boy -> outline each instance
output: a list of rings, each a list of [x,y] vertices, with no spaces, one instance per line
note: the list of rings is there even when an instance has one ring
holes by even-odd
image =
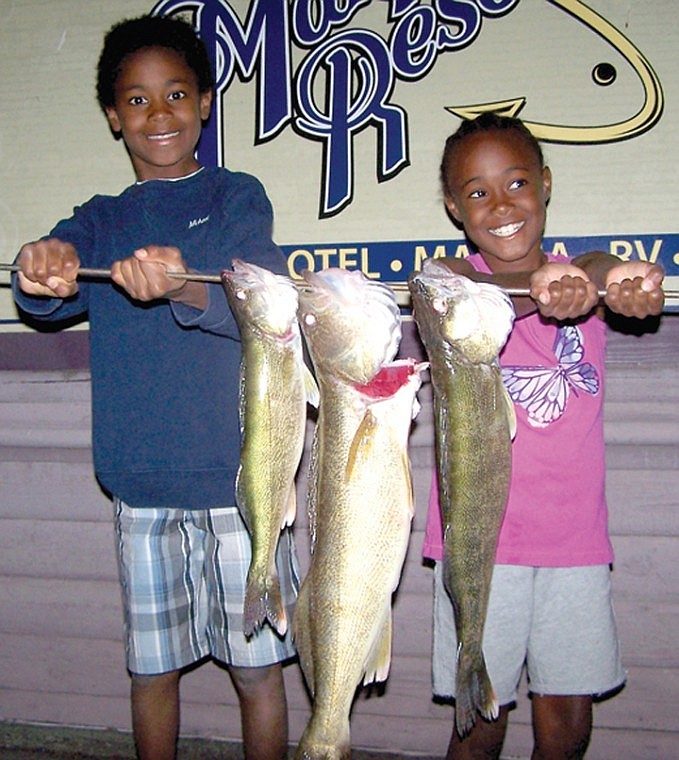
[[[285,272],[285,258],[271,240],[272,209],[262,187],[255,178],[223,169],[201,167],[194,156],[203,123],[210,113],[214,81],[206,51],[190,26],[176,19],[145,17],[121,22],[107,33],[98,66],[97,96],[113,133],[124,141],[138,181],[117,197],[95,196],[54,228],[49,237],[23,246],[17,260],[21,269],[13,283],[17,306],[35,318],[58,321],[87,313],[89,319],[93,410],[93,453],[96,476],[115,504],[134,736],[139,758],[174,758],[179,725],[179,678],[182,669],[210,655],[226,664],[238,693],[246,757],[278,760],[287,753],[287,711],[280,661],[293,655],[292,645],[267,626],[248,640],[242,633],[242,609],[251,542],[235,505],[234,482],[239,460],[238,396],[240,353],[239,334],[221,286],[170,277],[169,273],[220,272],[236,255],[274,271]],[[296,559],[289,532],[280,538],[279,571],[286,604],[292,606],[298,585]],[[80,266],[111,268],[111,283],[75,281]]]

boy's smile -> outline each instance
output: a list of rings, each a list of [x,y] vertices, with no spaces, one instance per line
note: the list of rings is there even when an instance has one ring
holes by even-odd
[[[551,189],[551,175],[548,168],[542,169],[538,157],[528,144],[513,132],[496,130],[466,136],[451,156],[447,170],[450,193],[446,200],[447,209],[464,227],[466,234],[485,256],[493,272],[528,270],[536,269],[542,262],[542,238],[546,215],[546,205]]]
[[[182,56],[174,50],[161,47],[151,47],[138,50],[124,59],[115,87],[115,106],[105,109],[111,128],[122,135],[139,181],[160,178],[179,178],[200,168],[194,154],[201,132],[202,122],[209,114],[212,97],[211,92],[200,93],[196,75],[186,64]]]

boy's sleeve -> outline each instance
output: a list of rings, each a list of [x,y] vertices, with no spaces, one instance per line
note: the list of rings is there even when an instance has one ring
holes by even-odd
[[[287,263],[283,251],[272,241],[273,209],[262,185],[256,178],[246,174],[231,175],[237,183],[236,189],[224,198],[218,231],[209,268],[210,273],[218,274],[236,258],[248,261],[278,274],[288,274]],[[221,285],[207,283],[208,304],[203,313],[182,304],[172,303],[171,308],[178,323],[186,327],[195,327],[240,341],[240,333]]]
[[[13,273],[11,279],[13,298],[20,311],[34,318],[45,321],[55,322],[75,318],[88,312],[89,298],[89,284],[81,279],[78,283],[78,292],[72,297],[65,299],[34,296],[24,293],[20,288],[17,274]],[[87,219],[87,213],[83,207],[78,207],[71,218],[60,221],[46,237],[57,238],[74,246],[80,259],[81,266],[89,266],[87,258],[93,239]]]

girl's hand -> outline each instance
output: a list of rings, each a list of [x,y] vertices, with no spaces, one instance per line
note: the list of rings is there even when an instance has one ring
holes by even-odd
[[[590,312],[596,305],[599,299],[597,287],[589,278],[585,271],[571,264],[552,262],[548,262],[533,272],[530,279],[530,296],[536,302],[539,312],[544,316],[561,320],[577,318]]]
[[[73,245],[54,238],[50,238],[23,245],[16,262],[20,267],[18,274],[19,287],[22,291],[31,295],[65,298],[74,294],[79,290],[76,279],[80,262],[76,250]]]
[[[651,315],[657,315],[661,313],[664,305],[664,293],[662,287],[664,272],[661,266],[642,261],[622,262],[608,270],[605,281],[606,289],[605,303],[611,310],[627,317],[644,318]]]

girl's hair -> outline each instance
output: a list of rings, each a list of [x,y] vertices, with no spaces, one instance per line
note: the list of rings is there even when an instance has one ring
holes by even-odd
[[[544,168],[544,159],[542,150],[538,141],[521,120],[517,118],[505,116],[491,111],[483,113],[474,119],[470,120],[466,119],[462,121],[457,130],[447,138],[444,149],[440,169],[440,177],[444,195],[451,195],[447,177],[448,167],[452,155],[457,146],[469,135],[497,131],[512,131],[525,142],[528,147],[535,153],[541,168]]]
[[[136,18],[124,20],[113,26],[106,34],[97,69],[97,98],[102,109],[115,105],[115,85],[125,58],[131,54],[143,48],[160,47],[174,50],[182,56],[187,66],[194,72],[198,79],[199,91],[203,93],[210,91],[214,88],[214,77],[212,67],[204,43],[199,39],[191,25],[177,18],[154,16],[144,16]]]

